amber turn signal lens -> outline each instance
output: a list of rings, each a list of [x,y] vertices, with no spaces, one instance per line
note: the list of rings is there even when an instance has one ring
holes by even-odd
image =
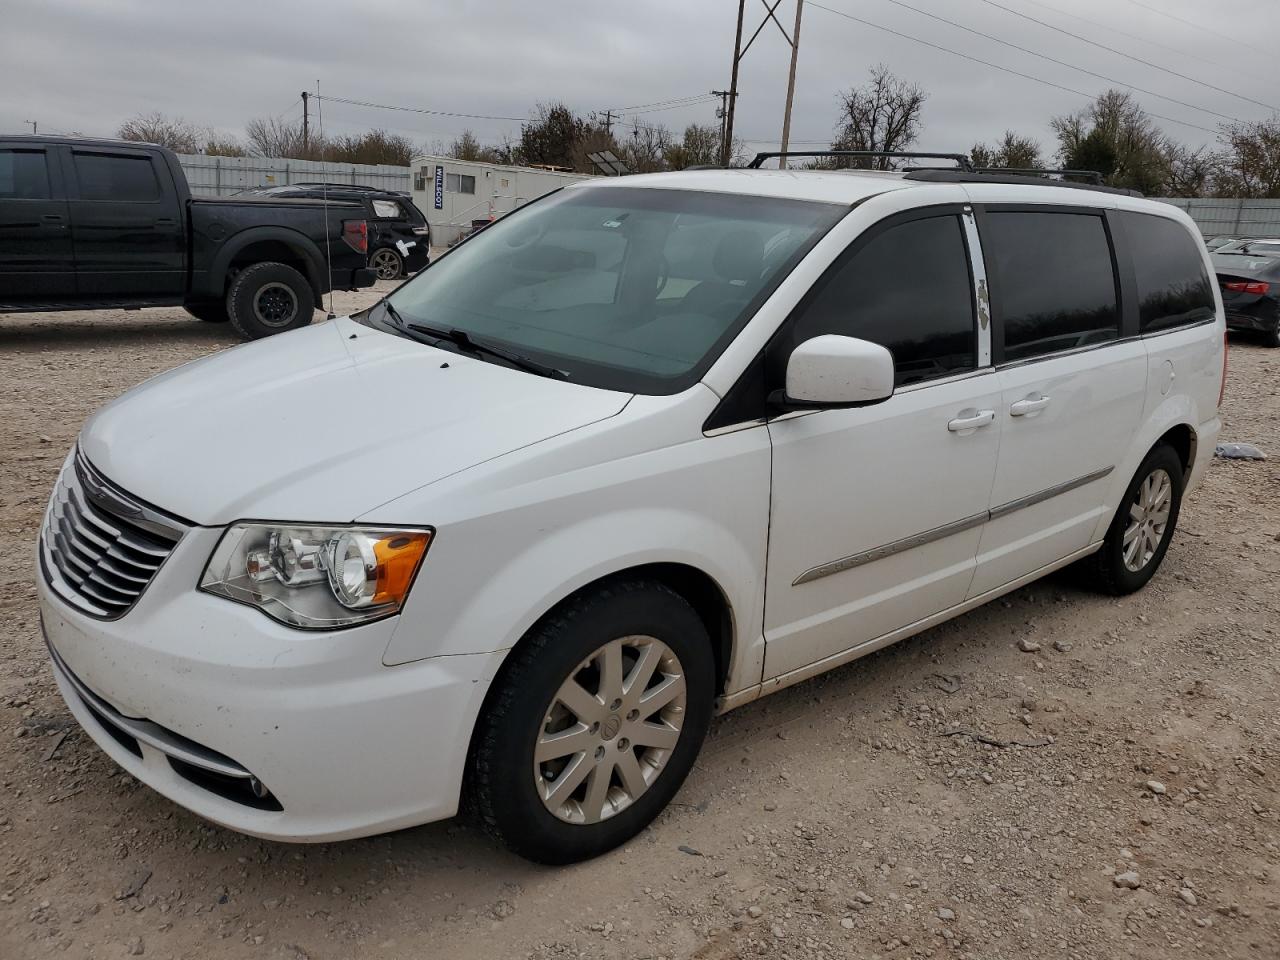
[[[373,546],[377,563],[376,590],[372,603],[376,605],[392,602],[403,603],[418,567],[431,540],[431,533],[425,532],[399,533],[375,542]]]

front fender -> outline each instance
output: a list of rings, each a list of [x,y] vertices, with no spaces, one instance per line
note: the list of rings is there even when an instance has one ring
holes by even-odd
[[[389,666],[429,657],[510,649],[545,614],[572,593],[604,577],[652,563],[681,564],[702,572],[718,585],[731,610],[734,639],[726,687],[728,693],[759,683],[763,659],[763,584],[767,548],[770,456],[767,432],[761,427],[574,467],[573,436],[612,432],[603,425],[570,434],[563,445],[552,443],[491,465],[491,469],[470,470],[379,509],[361,519],[381,523],[430,523],[438,530],[383,659]],[[585,436],[580,448],[597,449]]]

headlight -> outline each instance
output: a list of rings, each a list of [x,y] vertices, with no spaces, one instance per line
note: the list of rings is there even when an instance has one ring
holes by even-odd
[[[231,526],[219,541],[200,581],[201,590],[257,607],[279,622],[306,629],[331,629],[354,625],[394,614],[400,610],[432,538],[433,530],[374,527],[323,527],[248,523]]]

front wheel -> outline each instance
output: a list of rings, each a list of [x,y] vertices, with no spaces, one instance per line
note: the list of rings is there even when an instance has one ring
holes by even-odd
[[[382,247],[375,250],[369,257],[369,266],[373,268],[379,280],[394,280],[400,278],[404,272],[404,266],[403,259],[395,248]]]
[[[714,663],[707,630],[687,601],[660,583],[646,581],[614,583],[577,599],[539,625],[520,643],[499,677],[476,732],[470,774],[472,791],[486,825],[516,853],[541,863],[560,864],[588,859],[624,843],[650,823],[675,795],[693,764],[709,724],[714,696]]]
[[[1178,519],[1183,488],[1184,468],[1180,457],[1169,445],[1161,444],[1154,448],[1145,458],[1127,489],[1100,550],[1085,561],[1085,567],[1095,585],[1106,592],[1121,595],[1133,592],[1144,586],[1156,572],[1166,553]]]
[[[257,339],[310,324],[314,313],[315,301],[311,287],[302,274],[288,265],[276,262],[254,263],[240,271],[232,281],[227,294],[227,312],[234,328],[244,340]]]

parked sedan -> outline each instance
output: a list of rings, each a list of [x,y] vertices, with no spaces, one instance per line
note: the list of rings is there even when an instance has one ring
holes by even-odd
[[[1268,346],[1280,348],[1280,241],[1261,241],[1248,243],[1241,251],[1216,252],[1212,256],[1226,312],[1227,329],[1260,332]]]

